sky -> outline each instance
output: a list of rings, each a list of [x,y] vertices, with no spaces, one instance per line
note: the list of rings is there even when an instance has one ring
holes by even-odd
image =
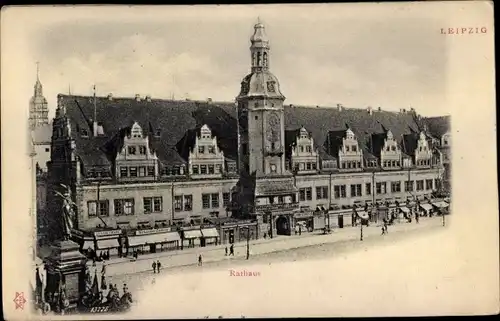
[[[222,6],[149,8],[125,7],[117,8],[94,7],[90,9],[60,8],[37,8],[36,14],[31,10],[29,22],[24,28],[25,68],[25,103],[27,111],[36,76],[36,61],[40,63],[40,79],[44,88],[44,94],[49,101],[50,115],[54,115],[57,93],[91,95],[94,83],[100,96],[111,93],[115,96],[129,97],[150,95],[154,98],[198,99],[204,100],[210,97],[215,101],[234,101],[243,77],[250,72],[249,40],[258,17],[265,25],[271,48],[270,69],[278,78],[287,104],[317,106],[335,106],[340,103],[347,107],[364,108],[369,106],[396,111],[413,107],[423,116],[447,114],[445,91],[447,55],[446,44],[439,32],[443,19],[424,6],[372,5],[353,6],[353,4],[308,6],[290,5],[285,7],[267,6]]]

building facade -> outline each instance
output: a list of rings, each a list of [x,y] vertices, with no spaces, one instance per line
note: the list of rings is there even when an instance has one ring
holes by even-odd
[[[154,99],[137,95],[133,98],[86,96],[58,95],[58,104],[52,128],[51,159],[48,164],[48,207],[51,215],[51,235],[56,238],[61,236],[61,200],[54,196],[53,190],[61,191],[61,184],[69,186],[77,207],[73,233],[83,245],[99,250],[112,249],[121,255],[136,247],[150,251],[162,250],[164,244],[177,244],[172,247],[208,244],[210,239],[220,242],[278,234],[290,235],[300,220],[315,228],[327,225],[341,227],[356,224],[362,208],[374,219],[386,215],[388,207],[405,205],[430,198],[443,174],[442,152],[433,144],[433,139],[414,110],[395,112],[368,109],[305,107],[284,104],[285,99],[276,76],[270,72],[270,46],[263,24],[259,22],[254,27],[250,50],[251,73],[243,78],[236,104],[211,101],[181,101]]]

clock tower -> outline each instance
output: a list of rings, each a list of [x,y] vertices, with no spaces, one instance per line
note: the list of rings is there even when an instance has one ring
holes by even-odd
[[[250,49],[251,59],[251,73],[242,79],[240,92],[237,99],[239,131],[239,169],[249,174],[255,173],[256,177],[282,176],[287,174],[285,170],[284,141],[284,114],[283,103],[285,98],[280,91],[278,79],[269,71],[270,61],[270,52],[269,41],[266,35],[264,25],[259,21],[254,27],[254,33],[250,39],[251,43]]]

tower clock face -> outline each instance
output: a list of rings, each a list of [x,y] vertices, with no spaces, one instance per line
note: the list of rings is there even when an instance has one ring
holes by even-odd
[[[280,119],[279,115],[275,113],[271,113],[268,118],[268,122],[267,135],[270,142],[279,142],[280,138],[280,132],[281,128]]]

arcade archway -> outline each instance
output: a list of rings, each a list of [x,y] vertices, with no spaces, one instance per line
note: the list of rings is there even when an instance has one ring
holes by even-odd
[[[277,235],[290,235],[290,225],[288,220],[286,216],[279,216],[276,221],[276,231]]]

